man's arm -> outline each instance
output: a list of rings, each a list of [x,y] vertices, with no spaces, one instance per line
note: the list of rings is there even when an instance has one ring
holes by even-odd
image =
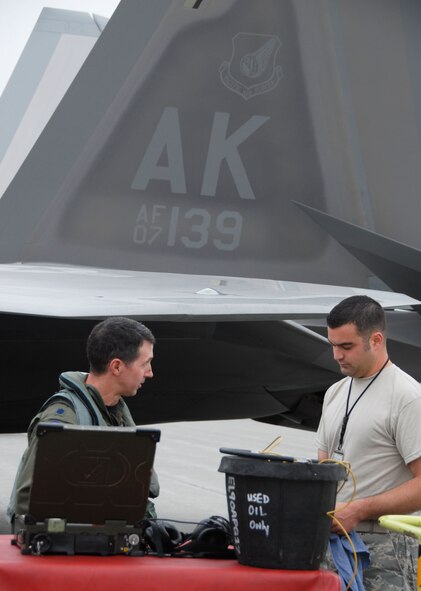
[[[378,519],[381,515],[396,514],[406,514],[421,510],[421,457],[407,464],[411,471],[413,478],[397,487],[378,495],[354,500],[350,504],[342,503],[338,503],[335,512],[335,516],[342,524],[344,528],[349,531],[356,528],[360,521]],[[335,522],[332,527],[333,532],[339,533],[342,531]],[[319,450],[319,460],[325,458],[320,456],[325,454]]]
[[[74,410],[68,405],[60,402],[49,405],[38,417],[38,415],[32,420],[28,430],[28,446],[23,455],[19,465],[8,509],[8,514],[24,514],[28,512],[29,504],[29,496],[32,480],[38,440],[36,433],[36,426],[40,421],[49,422],[76,423],[76,415]]]

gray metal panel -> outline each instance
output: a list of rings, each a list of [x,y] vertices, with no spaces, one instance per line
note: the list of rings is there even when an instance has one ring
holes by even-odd
[[[353,288],[257,279],[127,271],[96,268],[26,264],[4,265],[0,266],[0,312],[38,315],[51,317],[96,318],[119,315],[137,316],[143,319],[181,321],[218,320],[229,321],[276,320],[325,316],[336,303],[348,296],[362,293],[370,295],[376,299],[385,307],[398,307],[415,305],[418,301],[401,294]]]
[[[419,247],[418,223],[421,150],[417,132],[418,82],[414,61],[417,50],[414,35],[420,15],[407,0],[356,1],[304,0],[205,0],[198,9],[187,8],[184,0],[161,2],[123,0],[27,161],[0,203],[0,256],[2,261],[50,261],[152,271],[235,275],[367,286],[371,273],[293,205],[292,199],[414,246]]]
[[[207,0],[197,9],[187,9],[183,0],[175,0],[167,14],[150,27],[146,41],[142,36],[143,26],[159,3],[125,1],[121,3],[58,109],[0,205],[0,255],[2,261],[50,261],[163,272],[206,273],[327,282],[346,284],[345,264],[355,272],[358,266],[349,254],[342,254],[343,265],[332,265],[338,249],[291,204],[291,198],[305,196],[311,204],[323,208],[325,197],[308,94],[308,82],[302,67],[304,50],[294,2],[265,0],[265,11],[255,0]],[[185,169],[186,194],[180,194],[170,183],[151,180],[144,189],[139,188],[138,171],[161,120],[170,114],[168,142],[177,141],[172,132],[178,125]],[[240,65],[242,54],[260,64],[257,73]],[[155,211],[164,212],[158,227],[160,238],[153,241]],[[366,271],[359,270],[353,284],[363,284]],[[240,94],[231,88],[237,78],[240,83]],[[145,214],[148,219],[146,228],[142,227]],[[28,211],[28,198],[34,203]]]

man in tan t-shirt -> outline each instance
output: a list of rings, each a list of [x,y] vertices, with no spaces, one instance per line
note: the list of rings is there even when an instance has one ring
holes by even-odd
[[[376,301],[366,296],[354,296],[339,303],[327,316],[328,334],[334,356],[345,378],[332,386],[326,393],[317,438],[319,459],[332,458],[342,459],[350,463],[357,482],[357,497],[350,503],[353,491],[352,482],[348,482],[338,497],[335,515],[347,531],[356,530],[360,533],[371,554],[371,567],[363,572],[366,591],[415,590],[415,577],[418,547],[416,541],[399,534],[388,533],[377,525],[377,518],[385,514],[405,514],[421,510],[421,386],[412,378],[393,364],[388,357],[386,342],[386,325],[384,311]],[[340,535],[341,529],[335,523],[331,529]]]

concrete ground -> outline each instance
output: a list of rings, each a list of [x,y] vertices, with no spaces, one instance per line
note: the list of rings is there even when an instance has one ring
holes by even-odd
[[[315,434],[308,432],[265,424],[250,420],[230,420],[154,425],[161,430],[161,440],[157,445],[155,465],[161,483],[161,493],[155,504],[159,518],[170,519],[190,522],[186,524],[178,524],[178,528],[183,531],[189,531],[194,527],[194,523],[213,515],[227,516],[227,509],[225,489],[225,474],[217,472],[222,456],[219,447],[228,447],[260,451],[279,435],[283,436],[282,443],[273,451],[302,458],[313,458],[317,455],[315,447]],[[0,438],[0,533],[9,533],[9,526],[5,519],[5,512],[19,460],[26,445],[26,434],[2,434]]]

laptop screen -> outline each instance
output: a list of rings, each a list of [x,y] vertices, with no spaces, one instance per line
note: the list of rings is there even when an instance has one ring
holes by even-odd
[[[128,524],[134,524],[142,519],[145,513],[156,445],[160,438],[160,430],[134,427],[99,427],[67,425],[60,423],[40,423],[37,427],[38,442],[29,505],[29,514],[37,521],[42,521],[47,518],[59,518],[66,519],[68,523],[93,524],[102,524],[108,520],[122,521]]]

